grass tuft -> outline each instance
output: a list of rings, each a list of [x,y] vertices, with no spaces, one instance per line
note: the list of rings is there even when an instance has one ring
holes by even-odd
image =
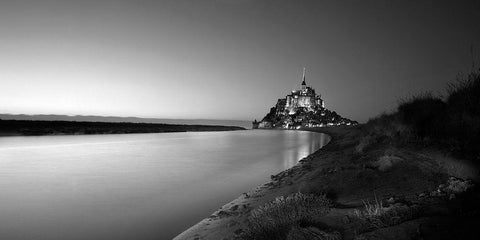
[[[325,215],[329,212],[331,203],[324,195],[303,194],[299,192],[285,197],[284,196],[278,197],[273,201],[266,204],[252,211],[251,215],[248,219],[248,229],[245,234],[245,239],[285,239],[288,233],[293,226],[300,226],[304,227],[310,225],[314,225],[314,218],[320,217]]]
[[[399,224],[402,222],[415,218],[418,214],[420,210],[418,206],[394,205],[387,207],[384,206],[382,202],[378,200],[376,196],[374,202],[367,201],[363,201],[365,207],[361,210],[357,209],[353,212],[355,216],[362,226],[358,228],[363,232],[370,231],[376,229],[383,228]]]
[[[377,217],[384,213],[385,209],[382,202],[377,199],[376,194],[374,194],[374,201],[372,204],[371,202],[367,200],[367,201],[364,200],[362,201],[364,205],[364,209],[363,211],[356,209],[354,214],[358,217],[367,217],[365,218],[373,217]]]

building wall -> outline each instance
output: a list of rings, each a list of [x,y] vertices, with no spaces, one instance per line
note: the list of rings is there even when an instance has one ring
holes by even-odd
[[[259,123],[258,128],[262,129],[263,128],[272,128],[272,124],[271,122],[263,121]]]
[[[324,105],[323,101],[320,96],[315,94],[315,90],[310,87],[308,87],[302,90],[295,90],[289,95],[288,95],[283,99],[279,99],[277,106],[277,112],[279,111],[283,112],[287,114],[294,114],[298,107],[303,107],[309,109],[307,110],[312,110],[317,107],[323,107]],[[279,103],[283,100],[281,105]]]
[[[299,96],[298,101],[298,107],[311,107],[313,106],[312,102],[312,98],[309,96]]]
[[[286,106],[284,107],[289,108],[291,106],[292,98],[291,96],[287,95],[286,100]]]

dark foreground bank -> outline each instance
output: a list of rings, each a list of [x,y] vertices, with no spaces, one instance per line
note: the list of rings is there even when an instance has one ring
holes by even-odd
[[[480,208],[478,204],[480,200],[480,145],[480,73],[475,72],[449,86],[446,100],[427,94],[415,96],[402,102],[396,111],[371,119],[368,123],[352,127],[340,127],[309,129],[330,135],[331,139],[328,145],[300,161],[296,166],[271,177],[270,181],[242,195],[178,236],[174,240],[228,239],[285,240],[342,239],[364,240],[407,239],[477,239],[480,234]]]
[[[202,125],[191,125],[169,124],[139,123],[134,123],[122,122],[118,123],[106,122],[88,122],[66,121],[39,121],[17,120],[0,120],[0,136],[22,135],[26,136],[45,135],[61,135],[90,134],[113,134],[136,133],[151,133],[174,132],[210,131],[221,131],[244,130],[246,129],[242,127],[232,126]]]
[[[477,202],[480,201],[480,192],[476,185],[479,179],[478,170],[470,161],[455,158],[438,150],[430,148],[399,147],[384,138],[368,137],[369,133],[365,125],[354,127],[328,128],[309,130],[327,133],[332,139],[328,145],[300,161],[296,166],[271,177],[271,181],[243,194],[194,226],[177,236],[174,240],[229,239],[282,239],[286,240],[335,239],[468,239],[472,236],[479,233],[474,226],[480,223],[480,213]]]

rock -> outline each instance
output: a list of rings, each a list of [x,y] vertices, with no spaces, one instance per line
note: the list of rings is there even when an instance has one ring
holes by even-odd
[[[297,226],[293,226],[295,227],[292,227],[288,234],[286,239],[289,240],[312,240],[321,239],[338,240],[342,239],[342,237],[340,233],[335,231],[336,232],[326,232],[319,229],[315,227],[310,227],[304,228]]]
[[[382,171],[386,171],[393,167],[395,164],[403,160],[402,158],[394,156],[390,156],[386,155],[381,157],[376,161],[374,165],[378,167],[378,170]]]
[[[373,231],[364,233],[356,236],[354,240],[362,240],[366,239],[375,240],[391,240],[406,239],[404,240],[411,239],[421,239],[418,232],[419,227],[426,219],[419,219],[406,222],[390,227],[383,228],[377,229]]]
[[[471,187],[474,185],[470,182],[471,181],[459,179],[452,177],[451,176],[447,183],[447,185],[444,189],[444,191],[454,193],[461,193],[466,191]]]
[[[454,195],[453,193],[449,195],[449,200],[451,200],[455,199],[455,193]]]
[[[244,211],[250,209],[249,204],[244,204],[246,205],[242,205],[242,210]]]
[[[234,233],[235,235],[239,235],[243,233],[244,231],[244,230],[240,228],[240,229],[235,230]]]
[[[231,214],[225,211],[221,210],[222,211],[219,211],[216,215],[221,218],[231,216]]]

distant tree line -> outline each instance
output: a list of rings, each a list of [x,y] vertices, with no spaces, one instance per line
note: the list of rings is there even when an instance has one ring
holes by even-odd
[[[69,121],[40,121],[18,120],[0,120],[0,135],[58,135],[67,134],[71,135],[78,134],[112,134],[135,133],[151,133],[174,132],[214,131],[246,130],[244,128],[235,126],[201,125],[160,124],[148,123],[136,123],[122,122],[118,123],[106,122],[91,122]]]

